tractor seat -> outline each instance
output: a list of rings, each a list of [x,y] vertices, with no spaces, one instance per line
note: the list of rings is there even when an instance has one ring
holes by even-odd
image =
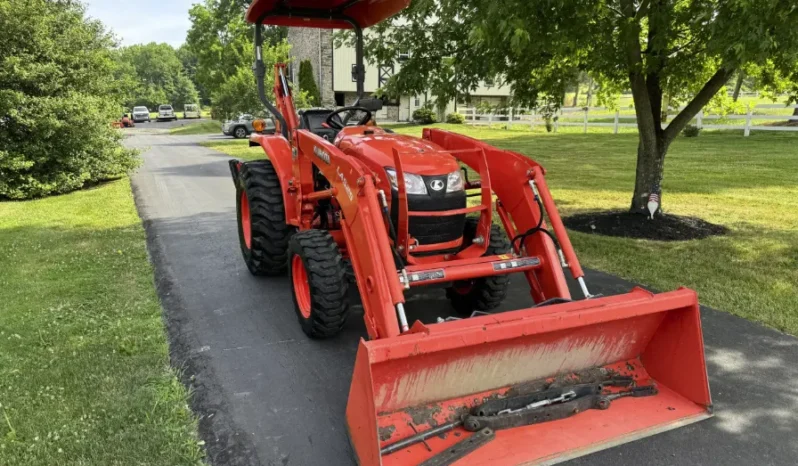
[[[300,123],[300,129],[305,129],[331,142],[333,141],[337,135],[338,131],[332,128],[323,127],[323,124],[333,110],[324,108],[312,108],[299,111]]]

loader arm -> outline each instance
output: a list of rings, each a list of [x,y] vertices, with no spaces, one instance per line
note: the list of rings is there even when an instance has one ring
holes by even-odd
[[[538,223],[542,214],[535,199],[535,193],[528,182],[535,177],[543,178],[544,170],[540,165],[527,157],[513,152],[501,150],[483,142],[459,134],[437,129],[424,129],[422,137],[456,154],[461,161],[479,174],[478,158],[473,153],[483,153],[488,165],[489,183],[498,200],[497,210],[507,232],[511,239],[518,234],[528,230]],[[543,267],[525,272],[534,301],[538,303],[554,298],[571,298],[558,252],[551,238],[541,233],[527,237],[524,241],[526,255],[540,257],[543,263]],[[570,247],[564,228],[557,232],[556,225],[552,225],[562,245]],[[575,253],[568,264],[572,272],[578,271],[582,275]],[[556,208],[545,207],[549,215],[556,214]],[[547,189],[541,195],[545,199],[550,196]]]
[[[345,154],[328,141],[306,130],[295,131],[299,159],[311,160],[331,185],[331,195],[337,200],[343,213],[342,228],[357,281],[360,285],[366,326],[371,340],[400,335],[400,325],[396,308],[404,304],[403,290],[390,248],[389,239],[382,216],[372,172],[355,158]]]

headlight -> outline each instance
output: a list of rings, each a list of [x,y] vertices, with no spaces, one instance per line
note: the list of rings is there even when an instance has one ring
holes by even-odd
[[[407,194],[426,195],[427,193],[427,188],[421,176],[415,174],[404,172],[405,185]],[[392,188],[398,190],[398,186],[396,172],[394,169],[386,169],[387,174]]]
[[[447,178],[447,188],[446,192],[448,193],[452,192],[463,191],[464,187],[463,178],[460,169],[449,174]]]

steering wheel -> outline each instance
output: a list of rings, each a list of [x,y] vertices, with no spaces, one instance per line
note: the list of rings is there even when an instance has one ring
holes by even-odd
[[[367,124],[372,119],[372,115],[371,111],[363,107],[355,106],[348,107],[344,107],[334,111],[327,116],[325,123],[327,125],[331,128],[336,130],[340,130],[347,126],[349,121],[356,112],[363,112],[364,116],[357,122],[357,126]],[[340,115],[338,114],[346,113],[342,120]]]

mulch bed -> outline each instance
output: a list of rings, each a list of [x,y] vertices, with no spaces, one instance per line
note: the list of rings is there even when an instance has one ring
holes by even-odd
[[[723,226],[710,223],[696,217],[680,216],[665,214],[659,214],[652,220],[646,216],[625,211],[597,211],[577,214],[564,218],[563,222],[567,228],[577,231],[608,236],[663,241],[683,241],[697,239],[703,239],[711,236],[728,234],[729,230]]]

